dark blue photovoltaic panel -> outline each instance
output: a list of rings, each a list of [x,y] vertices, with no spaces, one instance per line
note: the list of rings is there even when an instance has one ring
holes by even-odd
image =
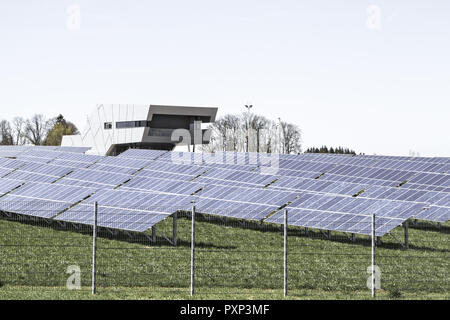
[[[97,216],[97,225],[102,227],[139,232],[143,232],[167,218],[171,214],[155,211],[135,210],[131,209],[110,207],[99,206]],[[58,216],[55,220],[89,225],[93,225],[93,219],[94,205],[79,204]]]
[[[176,164],[176,163],[159,161],[155,161],[148,164],[145,168],[145,170],[152,170],[156,171],[174,173],[188,175],[195,177],[204,173],[209,169],[201,166],[193,165]]]
[[[372,225],[372,217],[367,215],[363,215],[348,213],[336,213],[322,212],[317,210],[305,209],[299,209],[295,208],[288,210],[288,225],[290,225],[336,231],[360,234],[367,235],[371,235]],[[375,234],[378,236],[382,236],[403,223],[404,219],[399,219],[387,217],[375,217]],[[268,222],[282,224],[284,223],[284,210],[281,210],[269,218],[264,221]]]
[[[154,160],[160,157],[168,152],[169,151],[159,150],[153,150],[133,149],[129,149],[119,155],[118,157],[123,158],[139,159],[150,160]]]
[[[190,175],[176,173],[164,172],[152,170],[148,170],[144,169],[134,174],[134,176],[139,177],[145,177],[148,179],[160,178],[165,179],[179,181],[189,181],[195,178],[194,176]]]
[[[276,176],[260,174],[256,173],[231,170],[226,169],[212,168],[201,177],[206,177],[211,179],[224,180],[234,181],[249,184],[260,186],[262,187],[267,185],[277,179]]]
[[[22,185],[25,182],[15,180],[5,179],[0,179],[0,196],[5,194],[18,187]]]
[[[357,198],[353,197],[337,196],[313,194],[311,195],[303,194],[291,204],[288,207],[323,211],[360,214],[370,215],[375,214],[381,217],[392,217],[401,218],[405,220],[413,216],[422,210],[426,205],[425,203],[421,203],[372,199]]]
[[[359,184],[344,182],[336,182],[323,180],[311,179],[307,179],[288,177],[282,177],[274,183],[269,186],[268,189],[277,190],[294,190],[315,192],[332,194],[353,195],[358,193],[368,187],[368,185]]]
[[[3,177],[12,172],[13,169],[9,169],[1,168],[0,166],[0,178]]]
[[[201,176],[192,181],[205,186],[214,186],[212,185],[221,186],[240,187],[247,188],[262,189],[263,185],[254,184],[229,180],[219,179],[210,178],[202,176]]]
[[[190,203],[193,197],[184,195],[165,194],[159,193],[141,192],[121,190],[100,190],[84,202],[88,203],[92,203],[96,202],[100,203],[104,206],[109,206],[121,208],[130,208],[138,210],[149,210],[161,212],[172,213],[176,212],[178,210],[189,210],[191,207]]]
[[[82,200],[95,192],[95,190],[90,188],[86,188],[80,187],[50,184],[28,182],[16,189],[9,194],[23,197],[32,198],[46,200],[51,200],[71,203],[75,203]]]
[[[202,213],[236,218],[240,219],[253,220],[260,221],[261,220],[278,209],[278,206],[269,205],[265,205],[250,203],[242,203],[233,201],[212,199],[208,198],[197,198],[195,201],[195,206],[197,211]]]
[[[450,220],[450,207],[431,206],[425,210],[421,211],[419,214],[415,215],[416,220],[417,219],[430,221],[444,223]]]
[[[131,168],[137,170],[141,169],[147,166],[153,162],[151,160],[133,159],[117,157],[104,157],[104,158],[97,162],[97,164],[105,165],[110,166],[114,166],[124,168]]]
[[[324,180],[342,182],[348,182],[360,184],[364,184],[380,186],[388,186],[395,187],[399,185],[399,182],[395,181],[384,180],[369,178],[362,177],[346,176],[334,174],[326,173],[324,175],[320,177],[320,180]]]
[[[122,174],[112,173],[104,171],[100,171],[85,169],[77,169],[62,179],[55,183],[60,184],[74,185],[91,186],[88,184],[92,183],[92,185],[96,187],[100,186],[111,187],[116,187],[122,184],[131,178],[131,176]]]
[[[17,158],[18,159],[21,161],[25,162],[34,163],[38,163],[45,164],[49,163],[54,159],[50,158],[36,157],[32,156],[28,156],[25,154]]]
[[[91,149],[90,147],[60,147],[56,148],[56,151],[63,152],[79,153],[83,154]]]
[[[399,188],[372,186],[358,197],[365,198],[383,199],[390,200],[396,200],[418,202],[422,202],[431,205],[446,206],[450,206],[450,194],[445,192],[441,192],[422,190]]]
[[[445,174],[425,173],[418,173],[413,177],[411,177],[405,185],[406,188],[410,183],[413,184],[418,184],[436,186],[446,187],[450,187],[450,174]]]
[[[300,171],[296,170],[284,169],[278,168],[280,169],[275,170],[274,175],[282,177],[286,177],[303,178],[307,178],[314,179],[320,176],[323,173],[308,171]]]
[[[120,190],[137,191],[147,191],[167,193],[178,194],[190,195],[200,190],[204,186],[199,184],[191,182],[186,182],[154,178],[150,179],[141,177],[135,177],[120,188]]]
[[[280,160],[279,163],[279,167],[282,169],[286,169],[298,171],[308,171],[318,173],[322,173],[331,170],[336,165],[324,162],[303,161],[295,160]]]
[[[17,170],[11,173],[6,176],[5,177],[9,179],[21,180],[30,182],[34,182],[51,183],[59,179],[59,177],[48,175]]]
[[[28,163],[18,169],[18,170],[27,172],[43,174],[52,176],[57,177],[61,177],[67,174],[72,171],[73,171],[74,168],[54,165],[49,164],[33,163]]]
[[[108,165],[103,165],[99,163],[94,163],[96,164],[89,165],[88,169],[92,170],[103,171],[122,174],[131,175],[137,172],[138,169],[129,168],[125,167],[114,166]]]
[[[382,168],[371,168],[359,166],[353,166],[340,164],[327,172],[330,174],[334,174],[339,175],[365,178],[381,180],[394,181],[400,183],[405,181],[412,177],[416,173],[409,171],[388,169]]]
[[[88,196],[93,193],[93,190],[86,188],[67,187],[62,185],[46,184],[28,182],[10,193],[0,198],[0,210],[14,213],[46,218],[52,218],[64,210],[68,209],[74,204],[84,199]],[[1,179],[2,183],[7,179]]]
[[[53,159],[49,164],[68,167],[73,168],[86,168],[92,164],[84,162],[73,161],[62,159]]]
[[[55,216],[59,213],[68,208],[73,204],[69,203],[55,201],[27,198],[8,194],[0,198],[0,211],[10,212],[18,214],[27,215],[36,217],[47,218],[51,218]]]
[[[95,163],[103,159],[104,157],[96,155],[88,155],[84,154],[68,153],[60,152],[57,155],[55,159],[71,161],[75,162],[79,162],[91,164]]]
[[[286,204],[291,201],[293,201],[297,196],[296,192],[278,191],[263,189],[249,188],[226,186],[206,186],[199,195],[199,198],[206,198],[222,200],[226,200],[240,202],[245,202],[257,204],[265,204],[279,207]]]
[[[13,159],[0,158],[0,168],[11,169],[16,169],[26,164],[26,162],[21,161]]]

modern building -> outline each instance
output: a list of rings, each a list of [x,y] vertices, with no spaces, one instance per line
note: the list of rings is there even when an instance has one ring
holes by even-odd
[[[202,144],[209,144],[210,132],[206,129],[208,124],[215,121],[218,108],[153,105],[101,105],[97,106],[92,114],[88,116],[86,126],[80,135],[64,136],[61,146],[78,147],[91,147],[87,154],[104,155],[116,155],[130,148],[172,150],[179,144],[194,145],[194,129],[202,131]],[[175,141],[172,135],[176,129],[182,129],[189,131],[192,140],[189,144],[181,138]]]

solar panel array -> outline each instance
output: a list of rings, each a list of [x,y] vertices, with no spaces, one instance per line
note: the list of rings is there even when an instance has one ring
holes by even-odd
[[[307,227],[363,234],[369,234],[372,213],[377,215],[377,235],[383,235],[410,218],[446,223],[450,217],[450,158],[415,158],[409,157],[332,155],[326,154],[283,155],[229,152],[210,154],[131,149],[116,157],[103,157],[84,154],[83,148],[76,149],[51,147],[0,147],[0,210],[76,223],[92,224],[93,202],[99,201],[99,226],[142,232],[179,210],[188,210],[194,200],[197,211],[208,214],[282,224],[283,208],[289,209],[289,224]]]

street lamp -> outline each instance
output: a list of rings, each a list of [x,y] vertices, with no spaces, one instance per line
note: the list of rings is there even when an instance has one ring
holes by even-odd
[[[249,139],[248,132],[250,124],[249,121],[249,119],[250,109],[254,106],[249,104],[250,105],[245,105],[246,110],[247,108],[247,112],[246,127],[246,151],[248,154],[249,150]]]

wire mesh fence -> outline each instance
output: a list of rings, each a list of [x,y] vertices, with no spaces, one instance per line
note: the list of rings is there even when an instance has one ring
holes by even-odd
[[[60,204],[39,206],[39,211],[33,203],[24,201],[9,206],[22,213],[12,213],[3,202],[0,221],[0,298],[90,298],[95,275],[96,296],[119,298],[190,298],[191,292],[194,298],[205,299],[239,298],[280,299],[286,292],[289,299],[371,299],[371,283],[375,284],[377,298],[449,299],[449,243],[450,225],[411,220],[407,228],[400,226],[391,233],[375,240],[375,266],[372,265],[372,236],[353,234],[288,225],[285,230],[284,225],[235,218],[236,213],[222,209],[211,215],[196,209],[193,221],[191,206],[180,210],[176,207],[147,208],[128,206],[124,212],[99,204],[96,211],[94,203],[85,206],[67,221],[57,220],[60,215],[47,219],[47,213],[60,208]],[[97,212],[97,229],[94,246],[94,213]],[[242,212],[241,216],[256,216],[258,212]],[[122,227],[132,221],[128,230]]]

